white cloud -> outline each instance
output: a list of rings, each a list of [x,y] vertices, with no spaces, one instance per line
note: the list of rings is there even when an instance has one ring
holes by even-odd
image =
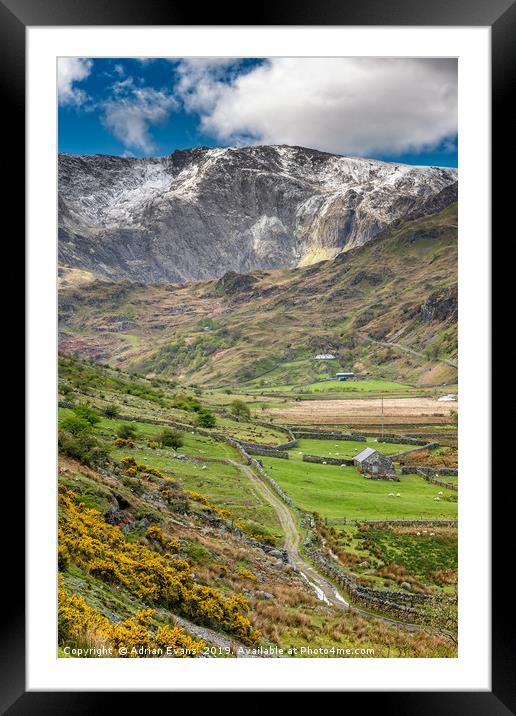
[[[200,113],[202,131],[227,144],[263,143],[300,145],[343,154],[355,154],[415,152],[437,145],[453,136],[457,130],[457,65],[455,60],[359,58],[276,58],[228,80],[221,67],[205,61],[186,61],[179,64],[180,79],[176,89],[183,99],[186,109]]]
[[[83,89],[76,87],[76,83],[83,81],[90,75],[93,64],[93,60],[82,58],[58,58],[57,73],[58,95],[58,101],[61,106],[80,106],[88,99],[88,95]]]
[[[107,129],[128,148],[149,152],[155,148],[149,132],[151,126],[165,121],[173,110],[178,107],[177,102],[171,94],[163,90],[159,90],[149,87],[136,87],[131,77],[116,83],[113,87],[113,96],[101,104],[103,114],[102,121]]]
[[[235,58],[193,58],[181,60],[176,67],[179,80],[175,88],[176,92],[183,102],[186,111],[203,112],[212,111],[228,83],[237,78],[235,70],[241,60]]]

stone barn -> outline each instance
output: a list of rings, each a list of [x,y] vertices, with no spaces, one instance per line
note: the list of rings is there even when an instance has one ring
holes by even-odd
[[[359,472],[369,479],[399,480],[396,474],[392,460],[388,457],[382,454],[370,447],[367,447],[359,453],[353,459],[353,463]]]

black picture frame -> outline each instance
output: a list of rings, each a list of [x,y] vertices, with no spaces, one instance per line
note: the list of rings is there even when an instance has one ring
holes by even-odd
[[[504,180],[504,168],[514,165],[514,119],[509,107],[516,74],[516,5],[513,0],[364,0],[360,2],[321,0],[315,3],[305,0],[285,1],[280,3],[254,6],[246,17],[239,11],[227,12],[231,7],[212,4],[202,8],[203,25],[309,25],[482,26],[491,27],[492,49],[492,176],[492,232],[503,240],[503,228],[513,201],[513,182]],[[24,196],[25,94],[25,27],[45,26],[158,25],[198,25],[199,10],[193,6],[161,0],[87,0],[0,0],[0,83],[5,127],[2,153],[5,178],[8,169],[7,205],[18,218],[15,244],[21,249],[22,218],[25,214]],[[514,478],[502,470],[503,492],[501,488],[493,490],[493,516],[492,669],[492,690],[461,692],[370,692],[358,694],[361,708],[380,708],[382,713],[413,714],[445,714],[492,715],[516,713],[516,665],[514,643],[514,610],[506,590],[507,560],[511,560],[512,500],[507,497],[507,480]],[[121,693],[25,691],[25,613],[22,586],[24,577],[22,535],[18,524],[15,540],[3,554],[4,592],[11,607],[2,611],[0,666],[0,713],[19,714],[85,713],[97,708],[118,708]],[[21,517],[24,498],[23,482],[9,479],[9,504],[16,504]],[[148,695],[131,693],[131,708],[136,709]],[[348,709],[352,693],[345,696]]]

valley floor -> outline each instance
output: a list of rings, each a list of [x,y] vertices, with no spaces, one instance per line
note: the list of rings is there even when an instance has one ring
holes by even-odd
[[[276,408],[256,409],[252,397],[241,396],[240,403],[250,404],[251,413],[233,414],[235,397],[178,389],[63,356],[60,372],[60,653],[68,646],[102,642],[118,646],[140,634],[140,642],[186,648],[187,656],[234,657],[258,647],[334,649],[327,656],[343,656],[336,649],[349,648],[348,656],[451,657],[456,653],[456,613],[455,592],[457,561],[457,491],[438,487],[416,474],[400,475],[399,483],[366,480],[353,467],[301,461],[303,453],[347,460],[364,447],[364,442],[299,437],[287,450],[287,459],[274,455],[274,448],[293,437],[286,426],[270,421]],[[378,443],[373,436],[365,443],[388,455],[413,449],[400,432],[399,443]],[[425,413],[406,415],[423,430],[432,429]],[[448,457],[456,447],[448,434],[443,449]],[[253,455],[253,443],[266,453]],[[167,445],[171,432],[179,442]],[[329,422],[338,425],[334,411]]]

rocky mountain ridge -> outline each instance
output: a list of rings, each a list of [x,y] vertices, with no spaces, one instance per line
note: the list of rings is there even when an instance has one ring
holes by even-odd
[[[390,226],[409,216],[417,215],[444,196],[447,204],[457,193],[457,173],[455,169],[394,164],[374,160],[344,157],[299,147],[277,146],[179,150],[167,157],[129,158],[103,155],[85,156],[60,154],[59,159],[59,257],[61,265],[93,272],[97,277],[114,281],[126,280],[137,283],[184,282],[222,277],[227,271],[245,273],[259,269],[289,268],[311,264],[364,244]]]

